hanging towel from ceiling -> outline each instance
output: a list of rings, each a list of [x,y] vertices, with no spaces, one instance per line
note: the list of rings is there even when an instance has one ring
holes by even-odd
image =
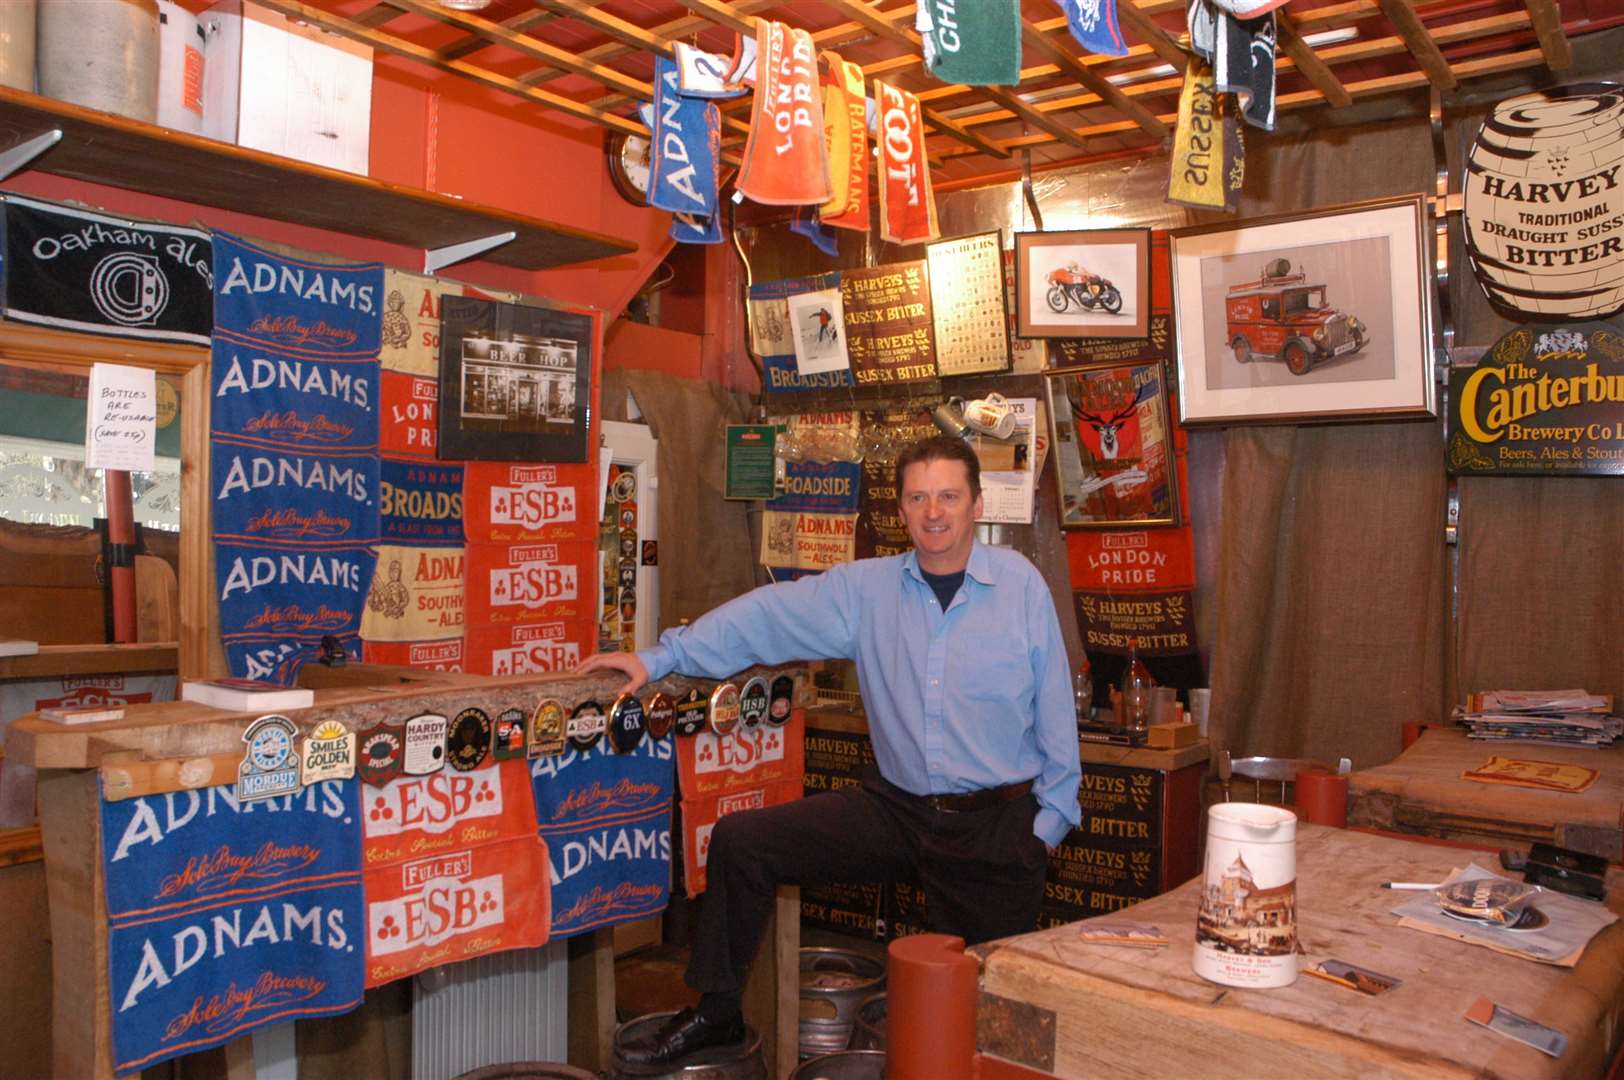
[[[1193,56],[1188,64],[1173,143],[1168,201],[1202,209],[1234,210],[1243,174],[1240,133],[1231,102],[1217,91],[1209,64]]]
[[[1250,6],[1239,0],[1189,0],[1187,15],[1192,50],[1212,65],[1216,87],[1220,93],[1235,93],[1242,118],[1250,125],[1272,130],[1275,124],[1276,22],[1272,10],[1253,18],[1241,18],[1232,12]]]
[[[821,54],[820,72],[823,94],[824,119],[832,195],[819,209],[820,219],[825,226],[866,230],[869,224],[867,130],[864,79],[860,66],[845,61],[832,50]]]
[[[1076,41],[1091,53],[1107,56],[1124,56],[1129,50],[1120,30],[1116,9],[1116,0],[1056,0],[1067,16],[1068,28]]]
[[[937,239],[939,232],[926,152],[921,109],[916,95],[877,79],[874,84],[878,111],[878,140],[881,147],[879,165],[881,180],[880,218],[882,239],[893,243],[908,244]]]
[[[1021,24],[1019,0],[927,0],[917,5],[915,27],[922,37],[926,66],[937,79],[950,84],[983,85],[1017,85],[1020,80],[1021,48]]]
[[[649,204],[663,210],[708,216],[717,210],[717,176],[720,142],[720,119],[716,105],[702,99],[686,97],[680,93],[678,64],[664,57],[655,58],[655,113],[649,189]]]
[[[752,122],[737,187],[750,199],[766,205],[818,205],[830,199],[831,190],[815,49],[810,33],[771,21],[758,19],[758,76]]]
[[[682,42],[674,42],[673,46],[676,64],[679,72],[679,86],[681,94],[686,97],[717,99],[737,98],[748,92],[749,87],[740,82],[729,82],[727,76],[735,64],[731,57],[710,53]],[[754,44],[753,39],[747,39],[753,52]]]

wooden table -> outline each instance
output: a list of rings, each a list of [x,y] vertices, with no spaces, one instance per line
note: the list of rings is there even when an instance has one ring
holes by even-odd
[[[1624,859],[1624,745],[1599,748],[1473,741],[1460,728],[1433,728],[1389,764],[1351,773],[1348,824],[1491,845],[1524,847],[1538,840],[1600,855],[1616,863]],[[1572,794],[1463,780],[1462,773],[1480,766],[1493,755],[1582,766],[1599,770],[1600,776],[1587,792]]]
[[[1191,968],[1200,879],[1112,916],[1160,925],[1172,943],[1157,951],[1080,944],[1075,923],[979,947],[984,956],[978,1021],[981,1050],[1045,1074],[1064,1077],[1124,1076],[1351,1077],[1422,1076],[1599,1077],[1619,1045],[1624,1017],[1624,922],[1615,923],[1593,939],[1574,970],[1539,964],[1401,927],[1389,910],[1413,896],[1379,888],[1387,880],[1437,881],[1474,854],[1458,849],[1300,823],[1297,843],[1299,932],[1307,964],[1331,957],[1398,977],[1404,985],[1372,998],[1307,975],[1286,989],[1242,990],[1203,981]],[[1568,1033],[1569,1049],[1558,1061],[1465,1021],[1463,1014],[1480,995]],[[1624,873],[1610,875],[1609,907],[1624,914]]]

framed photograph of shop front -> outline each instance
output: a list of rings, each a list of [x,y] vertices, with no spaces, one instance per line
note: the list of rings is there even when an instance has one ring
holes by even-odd
[[[1016,299],[1016,331],[1019,338],[1108,337],[1144,338],[1148,335],[1150,229],[1111,229],[1015,233]]]
[[[1430,254],[1423,196],[1412,195],[1171,232],[1171,251],[1181,419],[1186,425],[1249,422],[1300,422],[1435,415],[1436,403],[1432,364],[1432,281],[1428,273]]]
[[[447,295],[442,300],[438,457],[443,460],[581,462],[587,461],[594,323],[588,313],[509,304],[480,298]]]
[[[1056,458],[1062,528],[1146,527],[1181,523],[1165,364],[1153,362],[1095,366],[1046,372],[1051,444]]]

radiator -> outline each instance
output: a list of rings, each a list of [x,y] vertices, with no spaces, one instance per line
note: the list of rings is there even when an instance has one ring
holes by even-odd
[[[488,1065],[524,1061],[565,1062],[567,1055],[567,958],[565,942],[559,941],[540,948],[496,953],[425,973],[415,980],[412,1013],[412,1080],[448,1080],[464,1072]]]

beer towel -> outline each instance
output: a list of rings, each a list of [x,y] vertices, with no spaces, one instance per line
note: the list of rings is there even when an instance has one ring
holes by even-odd
[[[262,802],[239,802],[231,784],[100,803],[100,834],[106,886],[108,983],[114,1073],[128,1073],[174,1057],[223,1044],[266,1025],[350,1011],[362,1002],[364,932],[359,780],[322,781]]]
[[[1056,0],[1067,16],[1068,28],[1075,40],[1091,53],[1107,56],[1124,56],[1129,50],[1119,28],[1115,0]]]
[[[648,202],[659,209],[707,217],[717,211],[718,161],[720,142],[720,122],[717,107],[704,99],[685,97],[679,91],[678,64],[664,57],[655,58],[655,114]]]
[[[318,655],[323,636],[334,636],[354,651],[379,536],[379,428],[382,265],[318,263],[275,254],[224,233],[215,233],[210,457],[215,555],[222,636],[233,675],[290,684],[299,666]]]
[[[867,138],[868,134],[863,72],[859,65],[846,62],[834,51],[824,51],[820,68],[823,96],[825,131],[832,189],[831,198],[819,208],[820,221],[826,226],[866,231],[869,226],[869,162]]]
[[[1236,0],[1189,0],[1187,11],[1191,49],[1212,65],[1216,87],[1219,92],[1236,94],[1242,118],[1249,124],[1272,131],[1275,121],[1275,66],[1276,24],[1272,10],[1252,18],[1242,18],[1233,13],[1237,8]]]
[[[683,42],[674,42],[675,61],[679,71],[679,85],[681,94],[686,97],[722,99],[742,96],[749,88],[741,82],[729,82],[727,76],[736,64],[731,58],[706,52]],[[753,51],[754,45],[753,38],[749,44]]]
[[[757,20],[758,68],[753,117],[737,187],[741,193],[759,203],[771,205],[819,205],[829,200],[831,193],[815,47],[809,32],[771,21]]]
[[[1193,56],[1188,63],[1173,144],[1173,157],[1170,172],[1168,201],[1197,208],[1234,211],[1244,174],[1239,125],[1234,121],[1232,104],[1216,90],[1210,66]]]
[[[917,6],[915,27],[922,37],[926,67],[944,83],[974,85],[1016,85],[1020,82],[1021,36],[1019,0],[927,0]]]
[[[795,207],[790,227],[791,231],[805,237],[822,253],[832,257],[838,255],[838,241],[833,232],[824,226],[820,219],[818,211],[810,207]]]
[[[939,233],[926,153],[920,103],[914,94],[877,79],[874,83],[878,113],[881,185],[880,214],[882,239],[889,243],[909,244],[938,239]]]
[[[561,755],[538,757],[530,763],[539,834],[546,843],[551,866],[551,936],[556,939],[659,913],[667,905],[671,876],[671,823],[676,774],[672,733],[656,741],[645,735],[629,753],[615,754],[606,734],[589,750],[568,746]]]

